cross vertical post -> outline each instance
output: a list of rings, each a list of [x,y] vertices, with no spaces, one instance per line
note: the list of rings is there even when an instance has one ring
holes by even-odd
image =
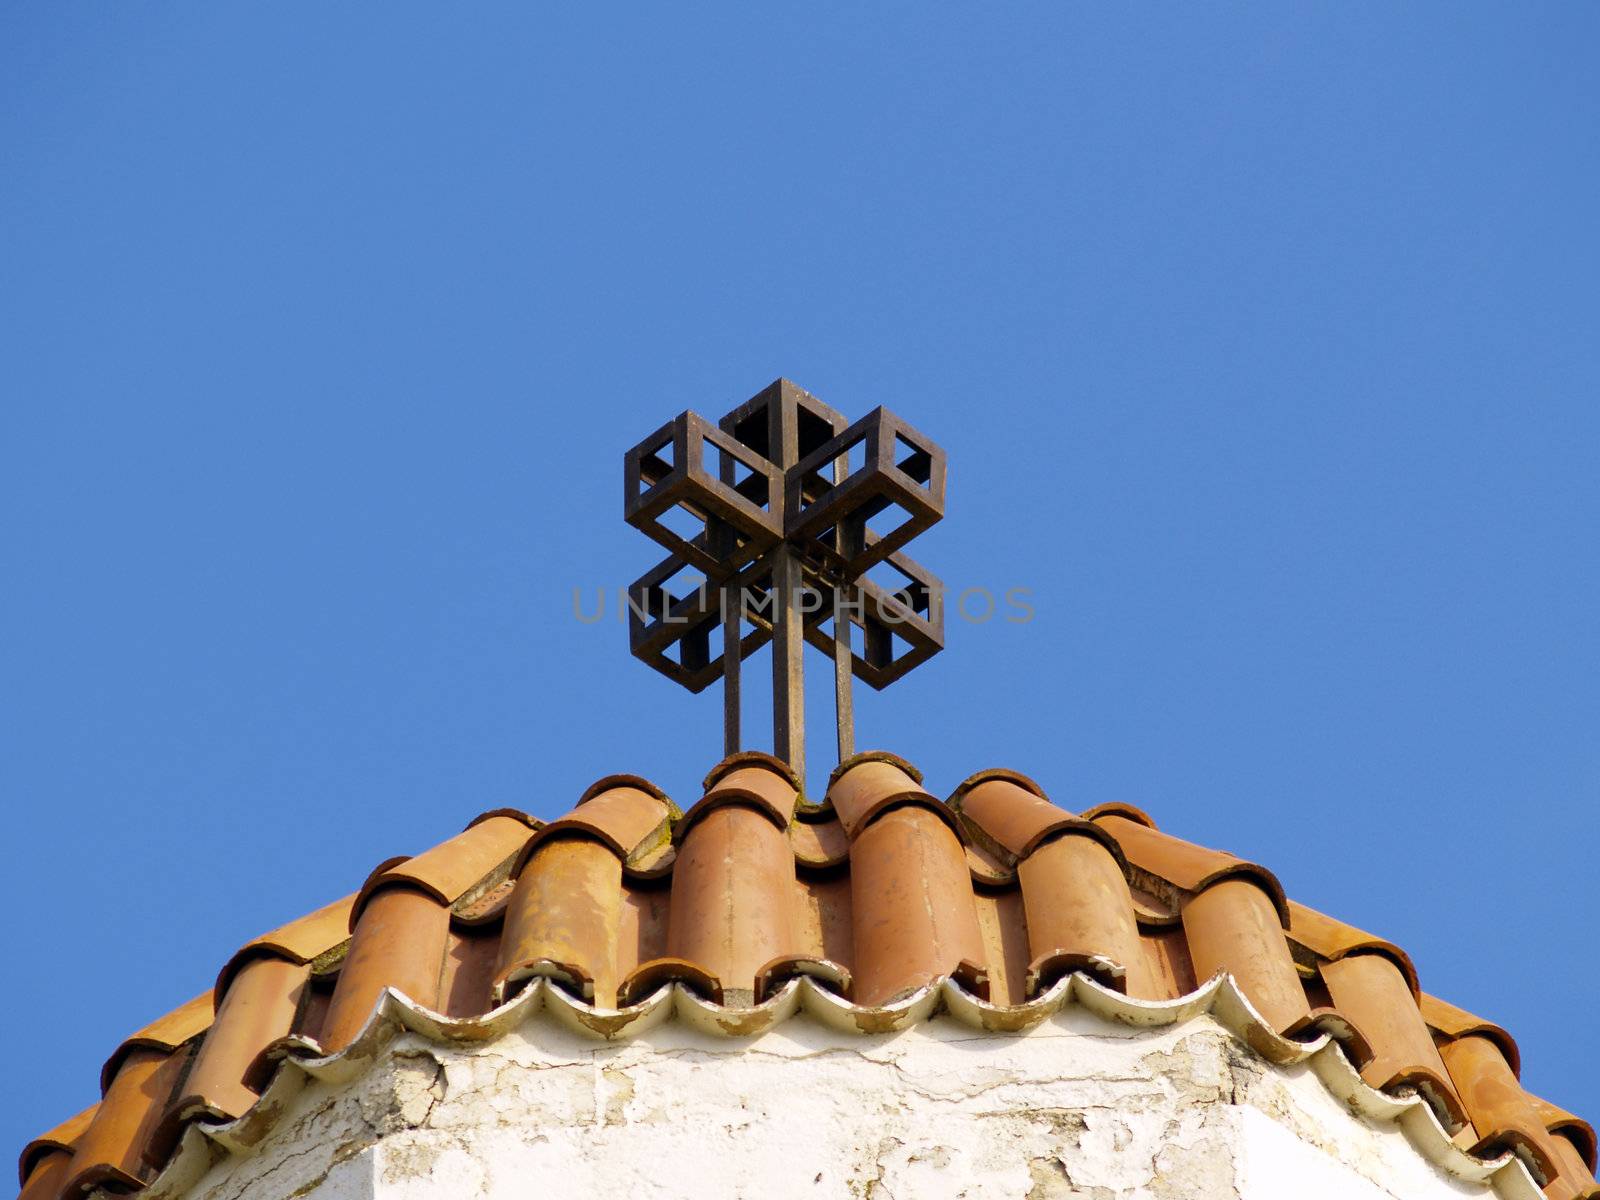
[[[853,674],[852,651],[852,627],[845,599],[846,587],[834,591],[833,618],[833,653],[836,715],[836,737],[838,761],[843,762],[854,754],[854,722],[852,684]],[[848,473],[848,457],[840,457],[832,463],[832,477],[835,485],[843,483]],[[842,553],[848,551],[846,526],[841,522],[836,531],[836,548]]]
[[[802,585],[800,563],[792,548],[784,546],[775,551],[773,565],[773,592],[775,608],[773,636],[774,754],[790,764],[799,778],[804,780],[804,737],[803,640]]]
[[[741,748],[741,692],[742,592],[733,588],[724,588],[720,595],[720,616],[723,632],[723,653],[722,657],[724,714],[723,712],[724,756],[736,754]]]

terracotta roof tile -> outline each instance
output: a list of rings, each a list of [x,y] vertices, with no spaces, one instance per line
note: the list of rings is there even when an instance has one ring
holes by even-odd
[[[1515,1074],[1521,1077],[1520,1050],[1511,1035],[1501,1027],[1427,993],[1421,993],[1418,998],[1419,1008],[1428,1026],[1448,1040],[1478,1033],[1496,1043]]]
[[[1597,1153],[1596,1131],[1590,1123],[1545,1100],[1529,1096],[1534,1107],[1545,1127],[1549,1132],[1563,1136],[1573,1143],[1590,1169],[1595,1168]]]
[[[436,1008],[449,929],[449,908],[441,899],[410,884],[388,883],[370,893],[357,921],[320,1036],[324,1049],[333,1053],[346,1047],[361,1030],[386,987],[399,992],[426,1008]]]
[[[249,960],[259,957],[277,957],[294,964],[307,964],[348,941],[356,895],[352,893],[305,916],[258,937],[247,943],[228,960],[219,975],[214,992],[214,1005],[219,1006],[233,975]]]
[[[829,796],[833,794],[836,786],[845,775],[864,763],[877,762],[895,766],[915,784],[919,786],[924,782],[921,772],[907,760],[891,752],[879,750],[870,750],[857,753],[843,760],[830,774],[826,791]]]
[[[1070,831],[1099,840],[1114,856],[1121,853],[1114,839],[1102,828],[1052,804],[1034,782],[1012,771],[985,771],[961,784],[948,802],[952,810],[959,813],[967,830],[995,854],[1012,862],[1026,858],[1042,841]]]
[[[1097,814],[1093,821],[1112,835],[1121,847],[1130,864],[1164,882],[1189,892],[1198,893],[1223,880],[1236,877],[1251,879],[1272,903],[1284,928],[1288,929],[1291,923],[1287,899],[1276,876],[1265,868],[1239,859],[1228,853],[1201,847],[1164,833],[1134,818],[1118,807]]]
[[[903,763],[886,757],[861,755],[855,758],[847,769],[836,773],[826,796],[852,841],[880,815],[894,807],[917,805],[960,832],[954,814],[921,786],[920,778],[906,769]]]
[[[794,856],[785,833],[789,818],[776,826],[772,800],[730,799],[730,781],[751,773],[777,779],[759,768],[745,768],[721,779],[712,793],[685,818],[686,830],[673,873],[668,920],[668,956],[700,964],[717,983],[725,1000],[754,1004],[757,972],[777,958],[801,956],[793,913],[796,885]],[[789,810],[795,801],[792,785],[786,784]]]
[[[1190,994],[1204,981],[1196,978],[1181,924],[1157,928],[1141,928],[1141,941],[1153,978],[1154,999],[1171,1000]]]
[[[1302,1028],[1310,1019],[1310,1008],[1270,895],[1254,878],[1220,872],[1207,879],[1182,910],[1183,927],[1196,979],[1205,979],[1220,973],[1231,974],[1271,1028],[1285,1034]]]
[[[496,867],[509,867],[533,835],[533,831],[525,821],[509,815],[495,814],[488,819],[475,821],[460,834],[418,856],[382,866],[369,877],[357,897],[349,918],[352,932],[365,904],[378,889],[393,884],[405,884],[430,895],[442,904],[451,905],[495,872]]]
[[[773,755],[759,751],[745,750],[728,755],[712,768],[703,780],[701,789],[703,793],[711,793],[724,775],[748,766],[762,767],[780,776],[797,795],[803,790],[803,783],[787,763]]]
[[[569,837],[545,842],[536,848],[521,872],[507,910],[494,986],[497,999],[504,999],[521,983],[539,976],[555,978],[583,998],[604,1006],[614,1006],[618,982],[617,947],[623,898],[621,861],[611,846],[597,839]]]
[[[591,786],[573,811],[537,833],[522,852],[526,855],[533,847],[555,838],[571,835],[589,835],[607,845],[623,860],[638,856],[670,840],[672,820],[679,816],[678,810],[660,791],[645,781],[632,776],[611,776]]]
[[[239,1117],[254,1104],[267,1074],[264,1054],[275,1041],[289,1034],[311,973],[307,964],[265,957],[251,960],[234,977],[179,1095],[165,1105],[162,1136],[175,1143],[182,1123],[200,1116],[219,1121]]]
[[[823,820],[803,819],[795,821],[789,828],[789,840],[799,866],[821,869],[838,866],[846,861],[849,853],[849,839],[842,823],[834,816]]]
[[[136,1050],[147,1048],[169,1053],[210,1026],[213,1010],[212,992],[195,997],[180,1007],[150,1023],[123,1041],[101,1069],[101,1092],[108,1091],[116,1074],[127,1057]]]
[[[1358,951],[1321,964],[1321,974],[1334,1007],[1363,1032],[1372,1058],[1360,1065],[1364,1081],[1383,1091],[1409,1085],[1424,1091],[1451,1116],[1455,1128],[1466,1123],[1466,1114],[1415,1001],[1409,981],[1389,955]]]
[[[52,1151],[36,1160],[36,1164],[24,1176],[24,1182],[18,1200],[51,1200],[63,1194],[72,1159],[71,1153],[67,1151]]]
[[[500,930],[485,924],[470,924],[452,921],[440,977],[438,1008],[445,1016],[463,1018],[483,1013],[493,1007],[493,991],[497,978],[498,953],[500,948]]]
[[[1517,1047],[1504,1030],[1418,990],[1415,967],[1399,947],[1287,900],[1271,871],[1162,833],[1131,805],[1103,805],[1080,817],[1056,805],[1026,776],[994,770],[970,778],[947,803],[933,798],[909,763],[875,752],[843,763],[821,804],[805,804],[788,769],[764,755],[735,755],[708,775],[703,798],[684,815],[648,781],[617,775],[589,788],[569,815],[546,826],[501,809],[426,854],[382,864],[360,892],[248,943],[226,963],[215,988],[127,1038],[106,1065],[103,1102],[30,1143],[21,1160],[25,1200],[56,1200],[100,1183],[137,1192],[177,1153],[184,1128],[245,1116],[277,1072],[306,1054],[340,1052],[383,1028],[371,1024],[377,1008],[467,1024],[480,1039],[508,1026],[530,987],[602,1036],[618,1036],[638,1012],[659,1011],[660,989],[672,983],[717,1006],[716,1027],[733,1035],[772,1021],[779,989],[810,988],[860,1029],[889,1029],[943,1002],[994,1029],[1024,1028],[1081,985],[1109,1004],[1187,1005],[1225,972],[1253,1012],[1240,1034],[1271,1058],[1325,1045],[1317,1030],[1334,1030],[1366,1085],[1398,1097],[1420,1093],[1461,1148],[1518,1154],[1552,1200],[1600,1196],[1593,1179],[1594,1133],[1585,1122],[1527,1093],[1517,1081]]]
[[[845,965],[855,961],[850,899],[852,883],[846,873],[807,878],[799,891],[795,914],[796,935],[801,945],[808,947],[814,958]]]
[[[1115,856],[1100,842],[1087,836],[1062,835],[1033,850],[1018,866],[1029,952],[1025,993],[1030,997],[1072,971],[1085,970],[1115,989],[1139,998],[1158,999],[1158,986],[1139,933],[1136,914],[1125,874]]]
[[[1550,1134],[1527,1093],[1522,1089],[1496,1041],[1482,1035],[1470,1034],[1446,1042],[1440,1050],[1478,1138],[1472,1149],[1479,1154],[1510,1150],[1526,1160],[1537,1182],[1544,1186],[1565,1176],[1569,1181],[1579,1155],[1565,1138]]]
[[[833,780],[828,796],[851,836],[850,865],[856,999],[861,1004],[882,1006],[938,978],[961,972],[969,974],[982,992],[987,986],[981,937],[974,908],[971,877],[952,816],[899,765],[882,759],[862,758]]]
[[[1002,851],[979,844],[974,840],[969,839],[962,848],[975,886],[987,888],[1004,888],[1015,884],[1017,877],[1016,867]]]
[[[50,1157],[70,1158],[73,1146],[90,1124],[99,1106],[97,1102],[28,1143],[22,1153],[19,1164],[20,1179],[24,1181]]]
[[[1390,959],[1401,973],[1414,997],[1421,994],[1416,971],[1410,957],[1396,945],[1329,917],[1291,900],[1289,904],[1290,918],[1289,935],[1292,940],[1312,951],[1318,958],[1333,961],[1358,952],[1368,952],[1380,954]]]
[[[689,809],[675,831],[675,838],[679,839],[705,814],[713,809],[729,805],[745,806],[761,814],[771,821],[780,832],[787,830],[794,816],[799,798],[793,779],[766,763],[737,764],[724,772],[717,773],[711,786],[702,798]]]
[[[154,1174],[145,1164],[145,1151],[187,1061],[187,1051],[168,1052],[141,1046],[125,1054],[92,1120],[74,1144],[71,1165],[65,1175],[63,1194],[73,1194],[98,1185],[127,1190],[141,1187]]]
[[[1103,815],[1117,815],[1152,829],[1157,828],[1155,821],[1143,810],[1133,805],[1122,802],[1113,801],[1091,806],[1080,814],[1085,820],[1096,820]]]

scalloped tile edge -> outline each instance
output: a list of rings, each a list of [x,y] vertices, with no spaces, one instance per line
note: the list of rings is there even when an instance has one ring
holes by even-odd
[[[758,1036],[802,1012],[832,1030],[857,1035],[892,1035],[944,1013],[970,1027],[999,1034],[1029,1030],[1074,1004],[1108,1023],[1138,1030],[1171,1026],[1207,1013],[1264,1060],[1283,1067],[1305,1063],[1334,1097],[1371,1122],[1397,1124],[1418,1153],[1444,1173],[1467,1182],[1491,1184],[1505,1200],[1543,1200],[1543,1194],[1521,1161],[1513,1153],[1482,1160],[1453,1143],[1430,1106],[1419,1095],[1391,1096],[1367,1085],[1337,1043],[1324,1033],[1304,1042],[1283,1037],[1269,1027],[1229,975],[1219,974],[1187,995],[1166,1001],[1137,1000],[1113,991],[1080,974],[1072,974],[1028,1002],[1012,1006],[991,1005],[948,978],[937,980],[890,1004],[876,1007],[854,1005],[806,977],[791,979],[760,1005],[743,1010],[714,1005],[674,982],[626,1009],[599,1009],[574,998],[546,979],[538,979],[506,1003],[477,1018],[452,1018],[420,1006],[396,989],[386,988],[356,1038],[343,1051],[327,1056],[308,1038],[287,1039],[272,1052],[279,1062],[255,1106],[231,1122],[189,1124],[164,1170],[139,1194],[151,1200],[178,1200],[227,1157],[247,1157],[260,1149],[310,1079],[337,1086],[361,1077],[396,1037],[409,1032],[439,1045],[468,1046],[493,1042],[541,1012],[574,1034],[597,1041],[615,1041],[638,1036],[673,1018],[706,1035],[735,1038]]]

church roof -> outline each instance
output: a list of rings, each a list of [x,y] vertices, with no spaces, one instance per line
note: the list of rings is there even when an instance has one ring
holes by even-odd
[[[722,1036],[750,1036],[798,1011],[860,1033],[889,1032],[942,1012],[989,1030],[1023,1030],[1070,1003],[1136,1026],[1169,1023],[1208,1010],[1268,1060],[1313,1062],[1319,1075],[1358,1111],[1398,1123],[1426,1155],[1464,1179],[1526,1169],[1550,1200],[1597,1196],[1594,1129],[1520,1087],[1518,1047],[1506,1031],[1420,991],[1415,966],[1400,947],[1290,901],[1269,869],[1162,833],[1141,810],[1113,803],[1076,815],[1053,804],[1033,781],[1009,770],[978,773],[940,802],[908,763],[882,753],[855,756],[835,771],[823,803],[805,804],[786,765],[762,754],[733,755],[710,773],[701,799],[684,813],[646,780],[622,775],[597,782],[566,817],[547,824],[510,809],[483,814],[461,834],[420,855],[382,863],[356,893],[251,941],[224,964],[214,987],[126,1039],[104,1064],[101,1101],[30,1143],[21,1155],[22,1200],[51,1200],[95,1187],[176,1191],[222,1154],[266,1137],[296,1079],[347,1079],[402,1027],[441,1041],[485,1042],[537,1011],[598,1038],[624,1037],[672,1016]]]

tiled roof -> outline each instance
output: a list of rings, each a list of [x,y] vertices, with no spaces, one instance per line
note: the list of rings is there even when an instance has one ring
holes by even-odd
[[[223,966],[214,988],[129,1037],[105,1063],[101,1102],[30,1143],[20,1159],[24,1200],[71,1196],[97,1184],[133,1191],[204,1169],[216,1153],[258,1142],[284,1105],[261,1102],[307,1074],[343,1079],[400,1025],[445,1040],[487,1040],[538,1007],[594,1036],[620,1037],[674,1013],[716,1033],[752,1034],[802,1008],[831,1023],[867,1032],[895,1029],[941,1010],[992,1030],[1022,1029],[1074,1001],[1116,1019],[1151,1025],[1210,1010],[1268,1059],[1315,1061],[1319,1074],[1359,1110],[1396,1120],[1441,1165],[1480,1180],[1521,1163],[1551,1200],[1597,1196],[1593,1128],[1520,1088],[1517,1046],[1504,1030],[1419,991],[1414,965],[1401,948],[1290,901],[1270,870],[1161,833],[1141,811],[1113,803],[1077,816],[1051,803],[1030,779],[1008,771],[980,772],[942,803],[923,789],[917,771],[889,754],[858,755],[836,771],[821,805],[805,805],[781,762],[749,753],[720,763],[686,814],[644,779],[619,775],[593,785],[570,814],[548,825],[508,809],[489,813],[426,854],[382,863],[357,893],[246,944]]]

